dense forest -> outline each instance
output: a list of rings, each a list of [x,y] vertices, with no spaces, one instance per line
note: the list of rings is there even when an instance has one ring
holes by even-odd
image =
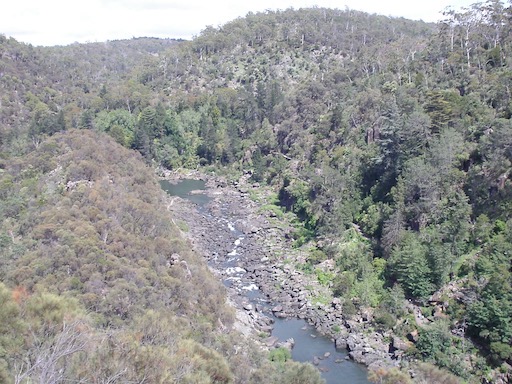
[[[255,349],[234,356],[228,352],[234,341],[220,331],[234,320],[224,302],[223,292],[197,256],[189,251],[178,231],[158,208],[163,203],[158,186],[145,164],[176,170],[182,168],[219,172],[234,180],[249,174],[253,182],[276,191],[278,209],[296,214],[295,246],[310,249],[306,264],[296,266],[314,275],[320,262],[333,259],[336,273],[322,277],[350,311],[372,310],[375,329],[390,330],[401,336],[418,333],[407,359],[430,362],[468,382],[494,382],[498,376],[511,379],[512,351],[512,3],[489,0],[460,10],[448,9],[442,22],[431,24],[346,10],[315,8],[250,14],[218,28],[208,27],[191,42],[147,38],[60,47],[33,47],[0,35],[0,218],[2,333],[0,340],[0,371],[6,382],[60,382],[56,374],[92,382],[140,382],[144,374],[149,382],[301,382],[290,373],[315,376],[308,366],[276,365],[262,358]],[[419,327],[405,305],[407,301],[419,307],[428,324]],[[84,372],[83,367],[98,360],[103,364],[94,372]],[[395,382],[391,374],[380,373],[379,382]],[[197,281],[206,282],[205,292],[196,291]],[[51,352],[68,347],[58,359]]]

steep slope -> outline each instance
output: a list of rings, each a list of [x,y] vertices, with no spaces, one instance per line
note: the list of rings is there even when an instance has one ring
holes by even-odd
[[[180,44],[180,41],[170,39],[140,38],[123,41],[111,41],[103,43],[75,44],[68,46],[46,47],[34,47],[0,35],[0,88],[2,95],[0,102],[0,126],[4,137],[14,133],[10,130],[15,127],[16,134],[26,131],[32,126],[32,131],[51,133],[66,127],[78,127],[84,109],[91,109],[95,112],[105,108],[126,107],[134,93],[139,92],[139,99],[149,94],[139,82],[147,82],[144,66],[154,64],[161,53],[173,46]],[[111,89],[111,97],[104,103],[100,95]]]
[[[258,349],[232,331],[233,311],[226,305],[224,288],[210,273],[203,259],[192,252],[167,213],[163,193],[151,172],[136,153],[123,148],[106,136],[95,132],[74,130],[55,135],[24,156],[7,160],[1,175],[1,243],[0,298],[2,305],[0,371],[4,382],[59,382],[63,380],[74,382],[192,382],[196,383],[275,382],[296,369],[296,365],[277,366],[264,359]],[[320,376],[311,368],[306,366],[301,372],[315,382]]]
[[[106,132],[122,145],[138,150],[146,161],[154,161],[170,169],[204,166],[228,174],[234,181],[244,173],[257,183],[265,183],[274,189],[279,207],[296,215],[294,238],[310,255],[295,266],[322,279],[347,312],[369,319],[368,330],[382,332],[393,329],[396,336],[416,341],[408,356],[430,361],[468,380],[498,380],[496,374],[510,372],[512,335],[510,253],[512,241],[512,152],[511,100],[512,8],[492,0],[462,10],[449,12],[444,22],[434,25],[355,12],[316,8],[252,14],[217,28],[207,28],[196,40],[179,44],[155,55],[143,55],[144,62],[131,68],[118,63],[107,68],[118,72],[109,80],[101,59],[94,61],[72,88],[68,80],[56,81],[63,88],[41,88],[47,74],[67,73],[78,46],[56,48],[52,72],[39,67],[40,59],[25,60],[21,74],[13,76],[12,58],[43,55],[45,51],[10,44],[12,49],[2,67],[2,160],[6,165],[12,156],[35,150],[47,136],[76,126]],[[333,269],[322,269],[326,259]],[[102,45],[86,46],[102,51]]]
[[[331,258],[336,264],[328,283],[350,310],[372,308],[376,329],[394,328],[401,337],[420,332],[413,355],[442,366],[465,378],[492,377],[490,366],[509,373],[512,312],[510,286],[511,183],[510,123],[511,9],[496,0],[447,14],[446,21],[435,26],[348,11],[311,9],[250,15],[217,29],[209,29],[181,51],[170,51],[154,75],[154,88],[164,90],[170,97],[169,117],[160,124],[144,125],[148,146],[136,144],[145,156],[155,158],[170,168],[193,164],[227,165],[233,173],[249,170],[253,180],[273,185],[283,208],[295,212],[304,223],[295,233],[298,245],[308,243],[312,254],[303,268],[326,278],[318,262]],[[414,300],[416,306],[405,307],[404,298]],[[474,344],[459,336],[472,337]],[[469,347],[472,361],[465,358]],[[424,315],[428,320],[415,322]]]

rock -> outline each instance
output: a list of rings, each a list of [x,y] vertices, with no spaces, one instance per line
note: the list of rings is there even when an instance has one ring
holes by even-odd
[[[355,350],[348,353],[351,359],[358,363],[364,364],[365,363],[365,359],[362,350]]]
[[[338,349],[347,349],[347,342],[345,337],[339,337],[335,339],[335,348]]]
[[[390,361],[380,359],[372,362],[368,364],[368,369],[371,371],[375,371],[380,369],[389,370],[389,369],[397,366],[397,364]]]
[[[244,175],[239,182],[228,182],[212,177],[208,178],[209,188],[218,188],[206,193],[213,199],[203,212],[198,213],[195,206],[183,200],[176,200],[171,209],[179,219],[188,223],[190,228],[189,236],[194,242],[194,248],[205,254],[212,269],[220,271],[219,278],[226,278],[225,269],[226,261],[233,256],[237,258],[235,266],[247,270],[240,281],[231,280],[227,290],[235,297],[238,309],[237,316],[241,313],[246,321],[249,331],[264,332],[269,335],[272,330],[272,320],[262,314],[270,312],[277,317],[296,317],[304,319],[321,333],[333,336],[336,348],[345,350],[349,346],[353,360],[376,366],[383,359],[387,359],[391,365],[390,350],[401,351],[398,341],[385,344],[382,337],[362,335],[368,333],[368,324],[373,314],[369,311],[362,316],[347,318],[342,311],[342,299],[334,298],[327,305],[312,300],[323,292],[316,288],[311,291],[303,289],[310,283],[310,277],[295,269],[294,264],[282,262],[286,258],[296,257],[295,253],[286,237],[292,238],[293,229],[274,224],[273,220],[267,220],[272,212],[259,213],[257,204],[241,194],[248,194],[253,187]],[[241,287],[251,283],[258,287],[268,304],[257,305],[249,302]],[[290,339],[280,343],[276,337],[263,338],[263,342],[269,349],[278,345],[291,349],[295,340]],[[225,224],[229,221],[235,228],[245,234],[243,240],[235,243],[237,255],[225,256],[233,250],[233,244],[240,237]],[[330,358],[331,354],[327,352],[312,359],[315,365],[320,364],[322,359]],[[329,271],[333,266],[331,260],[320,265]],[[182,261],[178,254],[175,260],[170,259],[168,264]],[[305,336],[312,333],[309,326],[304,328]],[[341,363],[344,359],[334,355],[335,363]],[[282,258],[275,255],[287,255]]]
[[[398,350],[401,351],[408,351],[411,347],[411,346],[410,342],[405,341],[395,335],[392,339],[391,348],[390,352],[394,352]]]
[[[367,309],[366,309],[362,311],[361,315],[361,319],[363,322],[367,322],[371,321],[372,317],[372,315],[371,310]]]
[[[414,330],[407,334],[408,341],[409,340],[414,343],[418,341],[419,334],[417,330]]]
[[[295,342],[293,338],[290,338],[285,341],[286,342],[279,343],[275,346],[287,349],[291,351],[293,348],[295,344]]]
[[[271,347],[275,345],[278,341],[278,338],[274,336],[267,338],[264,342],[267,347]]]
[[[381,353],[382,354],[387,354],[389,351],[389,343],[384,341],[382,335],[378,333],[374,333],[370,339],[369,342],[370,347],[374,350]]]
[[[364,354],[363,355],[363,359],[362,363],[363,363],[368,366],[369,365],[381,360],[381,356],[377,355],[379,354],[371,353],[372,352]]]
[[[348,351],[351,351],[360,348],[359,344],[360,345],[362,341],[360,335],[358,335],[351,333],[346,340],[347,348]]]

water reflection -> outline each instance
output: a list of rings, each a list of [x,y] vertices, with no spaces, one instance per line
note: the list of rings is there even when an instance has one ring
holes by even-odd
[[[206,184],[205,181],[201,180],[184,179],[176,182],[171,182],[167,180],[160,180],[160,185],[169,195],[173,196],[177,196],[181,198],[187,199],[200,206],[203,206],[212,200],[204,192],[206,188]]]

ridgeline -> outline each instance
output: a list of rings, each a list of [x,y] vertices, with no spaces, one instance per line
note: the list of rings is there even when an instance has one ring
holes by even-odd
[[[0,372],[3,382],[108,382],[314,382],[320,378],[310,365],[270,361],[257,346],[239,340],[223,286],[211,275],[202,256],[193,251],[171,219],[152,168],[200,169],[202,173],[220,175],[231,186],[244,179],[264,193],[263,208],[292,226],[286,235],[302,256],[287,261],[326,289],[325,302],[335,302],[349,322],[361,323],[361,332],[381,335],[401,363],[399,368],[372,370],[369,378],[375,382],[508,382],[512,360],[512,184],[512,7],[490,0],[465,9],[448,11],[443,22],[432,24],[353,11],[316,8],[250,14],[218,28],[207,27],[193,42],[147,38],[60,47],[33,47],[0,35],[0,297],[1,303]]]

